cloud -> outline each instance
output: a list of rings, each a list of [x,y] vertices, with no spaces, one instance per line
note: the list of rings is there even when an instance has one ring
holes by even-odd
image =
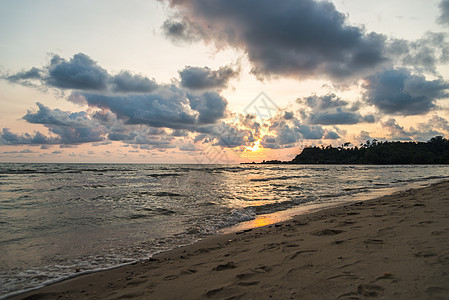
[[[37,103],[38,110],[29,110],[23,118],[27,122],[46,126],[49,132],[48,136],[39,132],[32,134],[18,135],[4,128],[1,144],[39,144],[43,145],[60,144],[67,146],[85,143],[101,143],[111,141],[117,141],[154,148],[172,148],[177,137],[188,136],[188,132],[202,132],[207,127],[212,127],[227,116],[227,100],[216,92],[210,91],[194,91],[175,84],[161,85],[142,75],[136,75],[124,70],[115,76],[111,75],[85,54],[79,53],[68,61],[54,54],[48,67],[41,69],[32,69],[9,76],[9,81],[24,84],[24,80],[32,80],[44,87],[56,87],[61,90],[74,89],[68,100],[75,103],[91,106],[88,111],[73,112],[51,109],[40,103]],[[224,86],[231,77],[236,75],[237,71],[229,67],[222,67],[217,72],[203,67],[203,71],[209,71],[208,83],[202,87]],[[172,135],[167,134],[163,128],[173,129]],[[92,76],[98,79],[89,82]]]
[[[219,48],[229,46],[243,50],[253,65],[253,73],[260,77],[268,77],[272,75],[289,76],[300,78],[318,75],[339,79],[370,70],[387,60],[384,54],[385,37],[375,33],[365,33],[363,28],[348,25],[345,15],[337,11],[334,5],[328,1],[298,0],[277,1],[273,0],[219,0],[215,1],[199,0],[185,1],[167,0],[176,13],[174,17],[164,23],[163,28],[166,35],[175,39],[200,39],[213,43]]]
[[[131,145],[136,148],[139,147],[147,150],[159,148],[163,149],[176,147],[176,138],[172,136],[167,135],[165,131],[158,128],[154,128],[142,126],[131,131],[117,132],[113,132],[108,134],[107,139],[114,141],[118,141]]]
[[[85,127],[89,126],[91,121],[86,112],[76,112],[78,113],[65,112],[58,109],[53,110],[38,102],[35,104],[39,107],[37,112],[28,110],[27,114],[22,118],[30,123],[36,124],[40,124],[54,126],[68,126]]]
[[[190,142],[189,143],[185,143],[178,146],[178,148],[182,151],[197,151],[196,147],[195,146],[195,145]]]
[[[217,70],[212,70],[207,67],[195,67],[187,66],[181,71],[179,73],[181,80],[181,85],[186,88],[193,90],[219,89],[226,88],[229,80],[239,75],[240,69],[234,69],[230,66],[221,67]]]
[[[38,131],[32,134],[26,133],[21,135],[13,133],[7,128],[3,128],[0,134],[0,145],[36,145],[55,144],[59,144],[61,140],[54,138],[48,137]]]
[[[269,128],[269,133],[262,138],[261,144],[264,148],[277,149],[288,148],[297,146],[298,142],[301,140],[319,140],[325,138],[333,139],[339,137],[338,134],[333,134],[319,125],[314,125],[302,124],[300,120],[293,116],[291,119],[285,119],[283,115],[278,115],[271,120],[271,124]]]
[[[180,137],[188,136],[188,131],[180,129],[176,129],[172,131],[171,136]]]
[[[93,90],[105,90],[109,76],[106,70],[102,68],[93,60],[88,56],[82,53],[77,53],[70,60],[66,60],[57,55],[54,55],[51,60],[48,70],[48,76],[45,80],[48,85],[59,88],[68,89]]]
[[[438,136],[447,136],[449,133],[449,122],[445,119],[436,115],[434,115],[429,119],[425,122],[419,123],[414,127],[413,125],[408,129],[404,128],[403,126],[399,125],[395,119],[391,118],[384,122],[381,122],[382,128],[388,132],[388,137],[393,140],[402,140],[427,141],[433,137]]]
[[[326,132],[323,138],[326,139],[337,139],[341,138],[338,133],[331,131],[327,131],[329,132]]]
[[[293,112],[287,111],[285,111],[284,114],[284,119],[288,120],[293,119],[294,115]]]
[[[3,129],[2,139],[4,144],[60,144],[75,145],[90,142],[99,142],[104,140],[104,136],[106,129],[98,120],[92,118],[85,112],[68,112],[57,109],[51,109],[40,103],[37,103],[38,111],[30,111],[22,118],[31,124],[41,124],[47,127],[50,132],[58,137],[49,137],[37,131],[34,135],[26,134],[20,136],[11,132],[7,129]]]
[[[409,41],[398,39],[392,39],[389,44],[387,51],[397,67],[412,68],[417,70],[420,72],[429,72],[433,74],[437,74],[437,64],[445,63],[449,61],[449,50],[448,33],[438,33],[428,32],[423,35],[423,37],[414,41]]]
[[[93,142],[99,142],[104,140],[104,133],[103,128],[91,127],[77,127],[55,126],[50,126],[49,131],[59,136],[60,138],[60,143],[65,144],[74,145]]]
[[[114,141],[119,141],[124,143],[147,148],[144,149],[155,149],[160,148],[164,149],[176,147],[176,138],[167,134],[164,129],[145,126],[118,126],[107,119],[105,124],[99,121],[106,121],[92,116],[87,115],[85,112],[74,113],[66,112],[56,109],[53,110],[40,104],[37,112],[30,112],[23,118],[31,123],[42,124],[47,127],[52,136],[50,136],[37,132],[30,134],[26,133],[22,135],[15,134],[5,127],[0,134],[0,144],[7,145],[49,145],[60,144],[62,148],[70,148],[76,145],[87,143],[93,143],[93,146],[103,145],[107,145]],[[76,117],[72,117],[76,115],[84,116],[82,118]]]
[[[22,71],[17,73],[13,75],[4,76],[3,78],[13,83],[19,83],[25,86],[29,86],[32,87],[36,86],[36,81],[39,81],[42,77],[41,72],[42,74],[42,71],[35,67],[33,67],[27,71]]]
[[[219,146],[225,148],[232,148],[244,146],[251,146],[249,145],[257,140],[252,130],[245,128],[246,129],[239,128],[240,123],[236,120],[235,122],[228,123],[222,122],[212,125],[203,126],[198,128],[197,131],[199,134],[195,137],[194,142],[210,143],[214,146]]]
[[[370,115],[363,116],[357,111],[358,107],[356,106],[351,106],[351,104],[332,93],[321,96],[314,95],[296,100],[298,103],[306,106],[306,110],[301,113],[303,121],[307,124],[320,125],[350,125],[365,122],[373,123],[375,120],[374,116]]]
[[[444,91],[449,88],[449,84],[441,79],[429,81],[422,75],[412,75],[407,69],[394,69],[381,72],[367,78],[365,86],[366,90],[364,97],[367,102],[374,105],[383,112],[388,114],[409,115],[416,115],[425,114],[434,109],[436,100],[449,96]]]
[[[198,120],[199,124],[211,124],[216,122],[216,121],[224,118],[227,105],[227,100],[222,97],[222,96],[215,92],[207,92],[203,94],[198,96],[190,94],[187,95],[189,99],[190,105],[191,108],[199,113]]]
[[[2,154],[26,154],[37,153],[39,152],[35,152],[29,149],[23,149],[25,150],[17,151],[12,151],[2,152]]]
[[[406,131],[403,126],[401,126],[397,123],[395,119],[391,118],[390,118],[386,121],[381,123],[382,127],[389,132],[390,137],[395,140],[411,140],[410,133],[406,132]]]
[[[177,42],[186,42],[192,41],[199,40],[199,37],[195,31],[196,30],[192,30],[192,24],[188,25],[186,23],[173,20],[167,20],[162,24],[162,29],[165,35],[169,37],[172,41]]]
[[[113,88],[112,88],[114,92],[129,93],[138,92],[142,93],[146,93],[150,92],[154,90],[158,87],[158,84],[153,80],[141,75],[134,75],[127,71],[123,71],[118,74],[112,77]]]
[[[262,140],[261,145],[265,148],[274,149],[278,149],[295,147],[300,140],[305,139],[318,140],[323,138],[326,132],[321,126],[312,125],[312,126],[298,124],[294,125],[283,123],[270,131],[272,133],[264,136]]]
[[[441,9],[441,14],[437,20],[437,21],[439,24],[449,26],[449,0],[442,0],[439,5],[440,11]]]
[[[27,71],[23,71],[12,75],[2,76],[2,78],[10,82],[32,87],[43,88],[55,88],[63,90],[72,90],[96,92],[127,93],[145,93],[150,92],[158,88],[158,84],[154,80],[138,74],[133,74],[128,71],[122,71],[115,75],[111,75],[96,62],[87,55],[83,53],[79,53],[67,60],[53,53],[49,64],[41,69],[34,67]]]
[[[162,86],[152,93],[108,96],[108,95],[84,93],[81,94],[90,106],[107,109],[114,113],[118,119],[124,120],[127,125],[137,125],[141,124],[156,127],[163,127],[175,129],[186,129],[191,130],[200,125],[211,124],[224,117],[228,101],[213,91],[197,95],[190,94],[174,85],[169,86]]]

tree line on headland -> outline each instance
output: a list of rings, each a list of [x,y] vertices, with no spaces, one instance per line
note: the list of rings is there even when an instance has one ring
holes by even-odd
[[[437,136],[426,142],[403,142],[395,141],[391,142],[387,141],[384,142],[375,140],[368,141],[358,147],[354,146],[350,147],[351,143],[346,143],[339,147],[327,146],[319,146],[307,147],[291,161],[281,161],[277,160],[267,161],[263,161],[262,164],[383,164],[449,164],[449,141],[441,136]]]

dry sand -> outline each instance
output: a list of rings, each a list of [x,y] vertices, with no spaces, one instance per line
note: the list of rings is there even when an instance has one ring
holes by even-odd
[[[355,203],[296,217],[290,221],[237,233],[208,238],[195,244],[158,255],[151,260],[111,270],[85,275],[18,296],[13,299],[270,299],[363,299],[368,298],[401,299],[449,299],[449,182],[443,182],[422,189],[412,190],[368,201]]]

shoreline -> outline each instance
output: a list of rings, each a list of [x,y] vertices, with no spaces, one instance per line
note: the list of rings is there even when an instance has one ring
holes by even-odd
[[[266,298],[292,298],[311,299],[315,297],[348,299],[352,297],[379,296],[406,298],[415,287],[415,297],[422,298],[449,297],[449,270],[449,247],[443,242],[449,240],[449,181],[444,181],[422,188],[408,190],[374,199],[337,206],[298,216],[284,222],[206,238],[194,244],[155,255],[152,259],[112,269],[81,275],[7,298],[12,299],[53,299],[59,296],[76,299],[94,299],[147,298],[174,299],[181,297],[191,299],[240,297],[244,299],[253,297]],[[419,276],[437,281],[433,286],[418,288],[413,280],[402,280],[408,274],[401,272],[403,268],[415,270]],[[400,261],[400,249],[412,252],[409,258],[418,260],[408,268],[409,260]],[[422,227],[426,234],[421,239],[433,236],[435,246],[431,249],[429,241],[420,242],[417,233]],[[405,241],[389,248],[388,241],[393,238]],[[433,261],[428,274],[423,273],[429,261]],[[412,213],[417,215],[416,220],[407,219]],[[398,266],[386,268],[399,259]],[[379,282],[400,288],[390,289]],[[345,270],[337,273],[336,265]],[[436,213],[439,217],[439,222],[434,222]],[[421,285],[431,283],[421,279]],[[413,286],[402,287],[407,282]],[[374,277],[371,268],[377,270]],[[385,270],[381,271],[382,262]],[[403,228],[409,222],[413,223]],[[365,257],[370,257],[371,263]]]

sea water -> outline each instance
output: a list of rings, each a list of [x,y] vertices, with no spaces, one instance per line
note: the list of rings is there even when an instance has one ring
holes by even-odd
[[[40,286],[79,274],[114,267],[150,257],[156,253],[192,243],[209,235],[220,233],[229,228],[238,228],[239,224],[263,225],[267,222],[252,222],[274,215],[288,216],[299,209],[318,208],[345,202],[364,199],[396,190],[425,185],[449,178],[449,166],[357,166],[313,165],[162,165],[140,164],[10,164],[2,163],[0,167],[0,298],[22,291]]]

